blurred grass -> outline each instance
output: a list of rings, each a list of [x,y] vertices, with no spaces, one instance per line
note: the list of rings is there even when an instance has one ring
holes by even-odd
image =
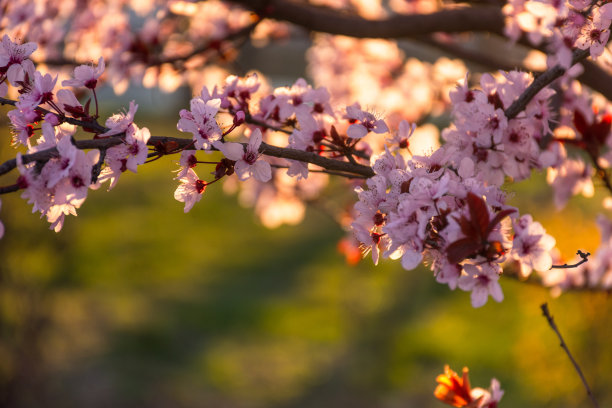
[[[334,247],[343,232],[319,212],[310,210],[301,226],[267,230],[259,225],[249,209],[239,208],[234,197],[224,196],[219,185],[212,185],[191,212],[183,215],[183,205],[173,200],[175,158],[165,158],[139,169],[139,174],[124,173],[114,191],[91,191],[77,218],[67,217],[64,229],[57,235],[15,194],[3,196],[0,217],[7,230],[0,247],[0,393],[15,406],[78,407],[374,407],[443,407],[432,396],[436,376],[447,362],[455,371],[469,365],[473,386],[488,387],[491,376],[499,379],[506,392],[501,407],[577,407],[586,405],[585,394],[575,373],[540,313],[539,305],[547,300],[559,326],[599,398],[601,406],[610,405],[612,315],[606,294],[571,293],[552,300],[545,289],[503,279],[504,301],[473,310],[468,294],[436,284],[428,270],[403,271],[397,262],[384,262],[375,269],[368,258],[355,267],[347,266]],[[594,252],[599,238],[593,220],[599,202],[577,198],[562,214],[552,210],[548,189],[540,175],[533,181],[516,185],[514,203],[540,220],[570,256],[577,248]],[[150,126],[154,134],[175,135],[173,119],[137,117],[137,124]],[[2,161],[14,154],[4,143],[0,149]],[[2,177],[2,185],[11,184],[15,174]]]

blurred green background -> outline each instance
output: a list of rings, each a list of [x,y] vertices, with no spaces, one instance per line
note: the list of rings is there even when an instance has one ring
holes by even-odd
[[[602,406],[611,406],[612,318],[609,297],[603,293],[570,293],[553,300],[546,289],[502,278],[505,301],[473,310],[468,294],[436,283],[428,269],[405,272],[397,262],[384,262],[376,268],[368,258],[355,267],[348,266],[335,247],[344,232],[319,211],[310,209],[301,225],[268,230],[260,226],[250,210],[238,207],[235,197],[223,195],[220,185],[212,185],[190,213],[183,214],[183,204],[174,200],[176,159],[170,156],[140,168],[138,174],[124,173],[114,191],[91,191],[77,218],[68,216],[63,230],[57,234],[17,194],[3,195],[0,217],[7,231],[0,243],[0,405],[14,407],[421,407],[444,407],[432,397],[436,377],[447,363],[456,371],[468,365],[473,386],[489,387],[490,377],[499,379],[505,392],[501,407],[576,407],[588,405],[584,388],[540,311],[540,303],[547,302],[568,344],[581,365]],[[579,249],[594,252],[600,239],[593,220],[601,201],[575,198],[563,213],[555,213],[543,175],[535,175],[535,180],[512,187],[514,202],[544,224],[567,256]],[[153,115],[138,112],[136,122],[156,135],[182,136],[175,130],[178,108]],[[2,162],[15,154],[8,144],[8,124],[4,109],[0,118]],[[1,178],[1,185],[13,184],[16,172]],[[189,106],[187,93],[181,106]],[[116,112],[123,101],[111,106]]]

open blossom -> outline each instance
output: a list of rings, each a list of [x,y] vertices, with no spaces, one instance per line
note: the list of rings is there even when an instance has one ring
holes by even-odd
[[[261,83],[256,73],[253,73],[243,78],[232,75],[227,78],[226,81],[221,98],[221,108],[230,108],[234,111],[243,110],[248,108],[248,103],[252,96],[260,87]],[[234,104],[231,100],[232,99],[236,101]]]
[[[130,127],[125,131],[126,135],[125,142],[107,149],[105,159],[106,166],[101,171],[96,184],[96,189],[102,183],[110,180],[109,190],[115,187],[121,173],[129,170],[135,173],[137,172],[137,167],[145,162],[148,154],[147,143],[151,136],[148,128],[138,128],[138,126],[132,123]]]
[[[19,108],[9,111],[7,115],[11,123],[11,128],[13,137],[11,142],[15,145],[19,144],[30,147],[31,144],[30,139],[34,134],[34,127],[33,122],[38,119],[39,115],[37,113],[32,107],[27,106],[20,109]]]
[[[179,112],[180,118],[177,124],[177,129],[183,132],[191,132],[195,141],[194,147],[197,149],[210,150],[212,144],[221,139],[221,130],[215,118],[215,116],[219,110],[221,104],[221,100],[217,98],[211,99],[193,98],[190,103],[191,110],[184,109]],[[205,87],[202,92],[204,93]]]
[[[387,142],[392,145],[392,148],[409,148],[409,139],[412,135],[417,127],[415,122],[411,124],[403,119],[399,125],[398,132],[391,138],[387,139]]]
[[[76,209],[80,208],[86,197],[88,189],[91,183],[92,168],[99,158],[99,150],[92,150],[86,153],[72,145],[70,136],[66,135],[58,142],[58,157],[50,159],[39,173],[33,163],[24,166],[20,153],[17,157],[17,166],[21,175],[16,183],[23,190],[22,197],[26,199],[33,205],[33,212],[39,211],[51,224],[51,228],[58,232],[63,226],[65,215],[76,215]]]
[[[229,143],[215,142],[214,147],[221,151],[226,158],[235,161],[234,169],[240,180],[245,180],[252,177],[262,182],[268,182],[271,178],[271,168],[269,163],[263,160],[258,160],[259,156],[259,148],[262,142],[262,135],[260,129],[255,129],[250,136],[249,141],[246,147],[239,143]]]
[[[139,106],[132,100],[128,111],[115,114],[106,120],[105,125],[110,130],[98,136],[104,137],[108,136],[117,135],[124,132],[133,124],[134,120],[135,114]]]
[[[520,275],[525,278],[531,273],[532,269],[542,272],[549,270],[552,265],[552,259],[550,251],[554,248],[556,242],[554,238],[546,233],[540,222],[534,222],[531,216],[527,214],[516,220],[513,225],[515,234],[511,256],[519,262],[520,266]]]
[[[355,221],[351,226],[356,239],[360,243],[359,248],[363,256],[365,256],[371,251],[373,263],[377,266],[380,256],[380,251],[385,250],[388,246],[389,241],[386,235],[379,233],[370,231],[361,224]]]
[[[11,41],[6,33],[3,37],[0,47],[0,73],[6,73],[7,79],[14,86],[18,86],[18,81],[22,81],[26,73],[31,77],[35,71],[35,67],[31,60],[28,59],[31,54],[36,50],[37,46],[34,42],[30,42],[20,45],[17,44]]]
[[[501,268],[499,264],[485,263],[481,265],[465,264],[463,267],[465,274],[459,278],[458,283],[459,288],[465,291],[471,291],[471,300],[472,306],[476,308],[485,305],[489,295],[498,302],[502,301],[504,296],[498,281],[501,273]]]
[[[184,175],[177,178],[181,183],[174,192],[174,197],[177,201],[185,203],[184,211],[185,213],[189,212],[196,202],[199,202],[206,188],[207,184],[205,181],[199,179],[193,168],[188,168]]]
[[[576,41],[575,46],[584,50],[588,48],[590,51],[591,58],[595,59],[603,54],[606,45],[610,36],[610,32],[609,28],[612,16],[608,15],[609,8],[602,8],[594,9],[592,20],[587,21]]]
[[[378,119],[371,113],[361,110],[360,105],[356,103],[350,106],[347,106],[346,111],[347,112],[346,116],[352,124],[349,127],[347,131],[347,136],[353,139],[358,139],[366,136],[369,132],[373,132],[377,134],[382,134],[388,132],[389,130],[386,124],[382,119]]]
[[[80,87],[82,86],[91,89],[95,89],[96,87],[98,78],[101,76],[105,69],[105,65],[103,57],[99,57],[98,66],[95,68],[89,65],[80,65],[74,69],[74,79],[65,80],[62,82],[62,86],[69,86]]]
[[[58,77],[53,77],[49,74],[42,75],[38,70],[34,74],[34,78],[32,89],[28,92],[21,95],[19,99],[19,107],[22,108],[26,106],[34,108],[38,105],[41,105],[54,100],[54,95],[53,91],[55,87]]]

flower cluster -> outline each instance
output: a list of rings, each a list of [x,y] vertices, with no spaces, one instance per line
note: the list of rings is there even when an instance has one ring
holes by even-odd
[[[568,69],[572,64],[572,47],[583,49],[589,49],[591,57],[595,59],[603,54],[605,45],[608,41],[610,34],[609,28],[612,21],[612,6],[608,4],[599,5],[598,2],[576,0],[562,1],[509,0],[503,9],[506,16],[505,34],[516,42],[523,32],[532,44],[539,45],[545,41],[552,57],[550,61],[553,65],[558,63]]]
[[[24,160],[22,152],[17,154],[17,167],[20,173],[15,186],[22,191],[22,196],[50,222],[52,230],[59,231],[63,226],[65,215],[76,215],[76,210],[84,203],[89,188],[97,188],[102,181],[110,180],[112,188],[116,183],[120,173],[128,169],[135,172],[137,166],[145,162],[148,151],[146,144],[151,135],[147,128],[140,129],[132,122],[138,105],[131,103],[129,112],[112,116],[106,122],[106,127],[99,126],[96,121],[98,108],[96,93],[97,82],[104,72],[105,66],[104,60],[100,57],[97,67],[82,65],[75,68],[74,78],[63,81],[62,86],[83,87],[93,92],[96,113],[90,114],[90,100],[83,106],[72,91],[66,88],[57,90],[57,77],[37,71],[29,57],[36,48],[33,43],[17,44],[4,35],[0,52],[0,78],[2,97],[7,93],[7,83],[15,87],[19,95],[14,109],[8,112],[13,132],[13,143],[16,147],[23,146],[27,148],[26,155],[45,154],[41,160]],[[83,130],[100,138],[121,136],[120,143],[105,149],[102,155],[99,149],[93,149],[87,152],[77,147],[76,135],[77,125],[82,126]]]

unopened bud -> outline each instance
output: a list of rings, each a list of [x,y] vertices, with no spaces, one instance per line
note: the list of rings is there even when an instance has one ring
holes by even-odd
[[[234,125],[238,126],[245,122],[245,115],[244,111],[240,110],[241,111],[236,112],[235,116],[233,120]]]

